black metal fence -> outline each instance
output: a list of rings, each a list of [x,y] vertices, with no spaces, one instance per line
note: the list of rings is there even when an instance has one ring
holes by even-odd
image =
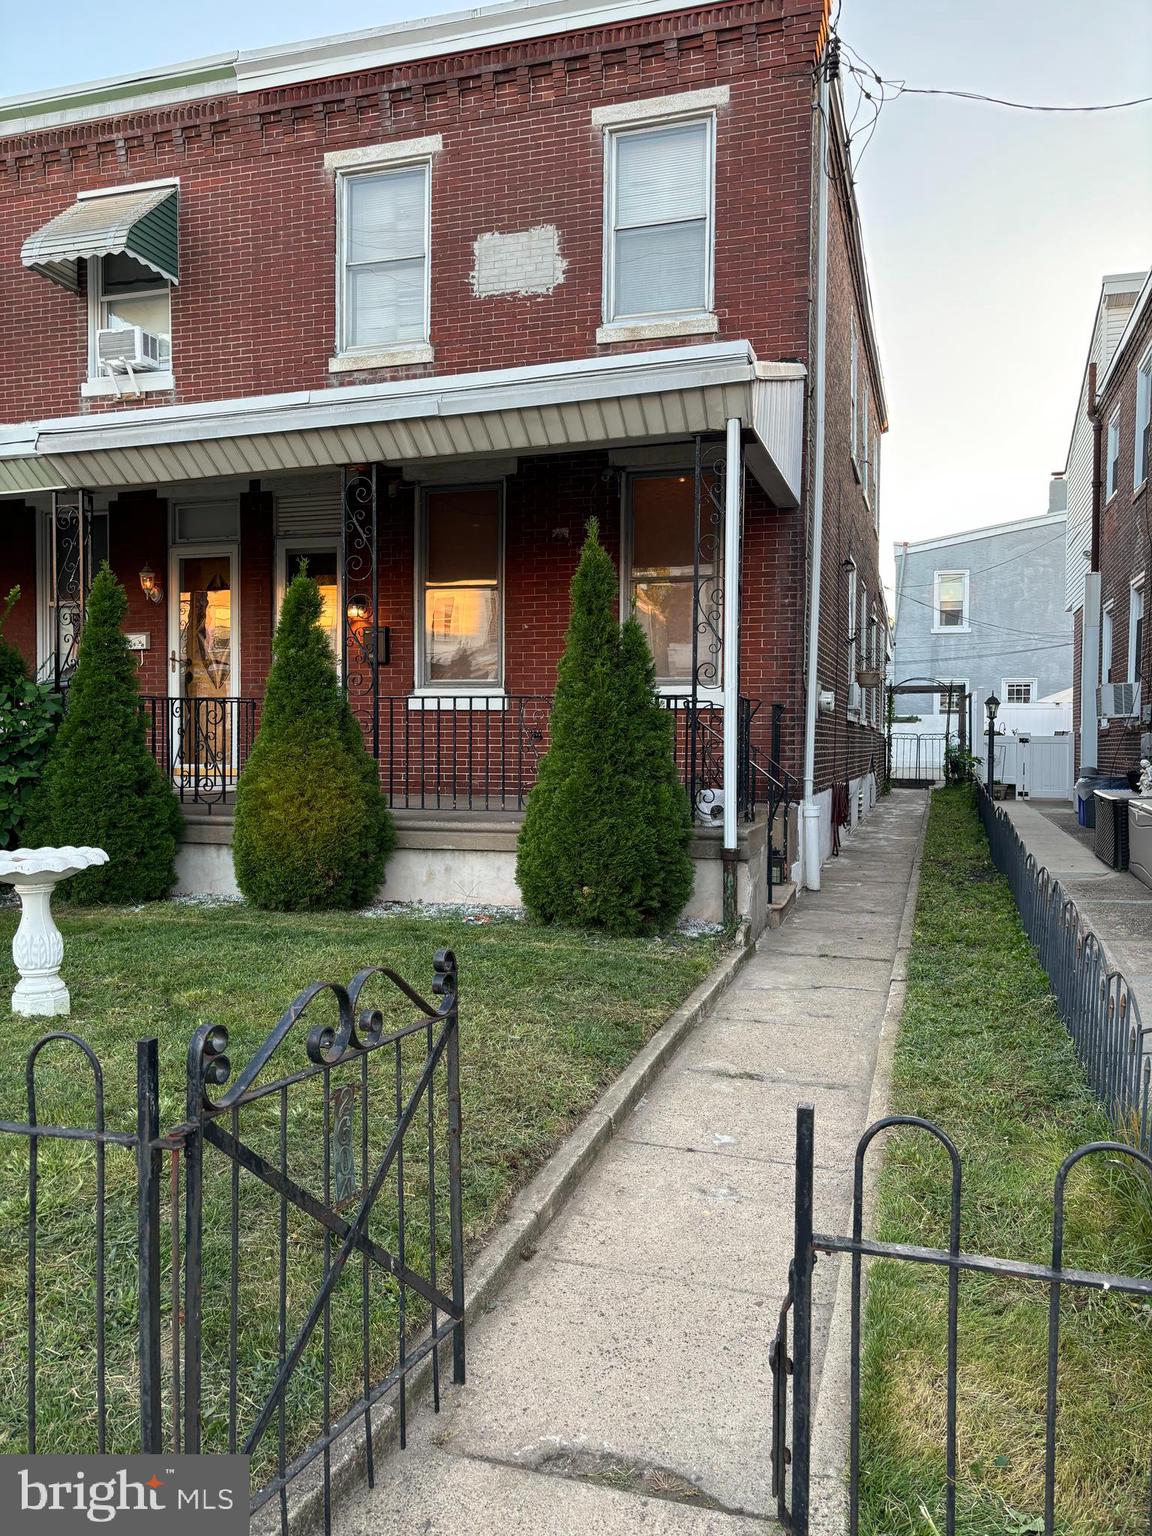
[[[926,786],[942,781],[945,776],[945,760],[950,738],[943,733],[924,734],[892,732],[888,740],[888,778],[890,783],[899,786]]]
[[[1152,1156],[1152,1027],[1143,1026],[1137,1000],[1125,975],[1109,966],[1098,937],[1084,922],[1077,907],[1056,878],[1029,853],[1007,813],[992,800],[982,784],[975,791],[994,863],[1010,885],[1023,925],[1048,976],[1062,1018],[1091,1085],[1121,1135]]]
[[[360,1435],[370,1483],[380,1410],[393,1402],[401,1446],[413,1373],[426,1369],[438,1410],[442,1346],[451,1348],[453,1380],[463,1382],[465,1366],[457,966],[450,950],[435,955],[432,1003],[389,968],[365,968],[346,986],[320,982],[303,991],[234,1075],[226,1029],[208,1023],[194,1033],[187,1055],[185,1120],[163,1135],[157,1040],[139,1042],[135,1083],[108,1080],[96,1052],[75,1033],[54,1030],[35,1043],[24,1064],[25,1120],[0,1120],[0,1204],[19,1210],[22,1192],[7,1177],[27,1158],[26,1413],[18,1423],[10,1393],[0,1412],[8,1448],[42,1452],[133,1451],[241,1452],[252,1456],[253,1512],[278,1502],[281,1531],[287,1532],[290,1490],[312,1499],[330,1531],[334,1446]],[[74,1126],[45,1118],[45,1104],[74,1104],[77,1068],[91,1075],[91,1125]],[[123,1115],[135,1104],[133,1129],[110,1128],[106,1099]],[[20,1301],[9,1293],[4,1303],[11,1323]]]
[[[257,727],[257,700],[250,698],[207,698],[143,696],[141,702],[146,717],[152,754],[172,781],[182,803],[202,807],[209,812],[228,803],[252,747]]]
[[[1061,1305],[1066,1291],[1071,1304],[1083,1304],[1084,1294],[1093,1292],[1138,1298],[1146,1306],[1152,1303],[1152,1278],[1086,1271],[1064,1266],[1066,1181],[1081,1160],[1092,1156],[1125,1157],[1152,1175],[1152,1156],[1121,1142],[1096,1142],[1077,1148],[1062,1161],[1054,1180],[1051,1264],[1045,1265],[963,1252],[960,1244],[963,1174],[960,1154],[944,1130],[917,1116],[893,1115],[875,1122],[858,1140],[854,1160],[851,1235],[830,1235],[814,1231],[815,1117],[811,1104],[800,1104],[796,1116],[794,1243],[788,1290],[771,1351],[773,1377],[772,1488],[781,1525],[795,1536],[809,1536],[811,1525],[811,1469],[813,1434],[813,1273],[819,1254],[851,1257],[850,1404],[847,1499],[849,1536],[858,1536],[860,1514],[862,1309],[865,1259],[885,1259],[943,1268],[948,1274],[946,1358],[944,1364],[945,1529],[941,1536],[955,1536],[959,1477],[957,1449],[958,1386],[962,1369],[958,1323],[959,1286],[964,1273],[1047,1287],[1049,1296],[1044,1415],[1043,1534],[1054,1536],[1059,1516],[1076,1513],[1056,1509]],[[869,1145],[883,1132],[906,1126],[931,1136],[946,1150],[950,1169],[950,1215],[948,1249],[876,1241],[864,1236],[864,1162]],[[1152,1482],[1150,1478],[1147,1531],[1152,1535]],[[1020,1519],[1019,1531],[1038,1529]],[[925,1530],[938,1529],[926,1518]]]

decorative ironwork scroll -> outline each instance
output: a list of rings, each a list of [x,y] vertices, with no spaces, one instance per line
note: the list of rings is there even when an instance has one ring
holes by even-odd
[[[350,696],[356,695],[368,701],[371,710],[370,739],[374,758],[380,758],[379,721],[379,678],[377,648],[379,616],[379,475],[377,465],[351,465],[344,469],[342,493],[345,614],[343,618],[341,654],[343,682]]]
[[[87,490],[53,492],[50,528],[50,638],[52,646],[54,686],[59,690],[66,688],[76,665],[78,645],[84,622],[87,598],[92,579],[92,494]]]

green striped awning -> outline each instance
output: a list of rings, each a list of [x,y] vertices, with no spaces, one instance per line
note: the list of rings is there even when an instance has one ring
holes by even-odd
[[[124,252],[171,282],[178,283],[178,190],[171,186],[82,198],[26,239],[20,256],[24,265],[75,293],[79,290],[78,261]]]

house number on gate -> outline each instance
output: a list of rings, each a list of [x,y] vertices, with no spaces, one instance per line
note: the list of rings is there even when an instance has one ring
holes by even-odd
[[[330,1114],[330,1154],[333,1206],[338,1209],[354,1200],[358,1193],[358,1187],[354,1133],[355,1108],[359,1098],[360,1084],[351,1083],[338,1086],[332,1091]]]

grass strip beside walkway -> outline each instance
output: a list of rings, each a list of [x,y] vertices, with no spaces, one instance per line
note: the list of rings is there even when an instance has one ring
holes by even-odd
[[[963,788],[935,792],[932,799],[905,1003],[894,1066],[892,1110],[932,1118],[956,1141],[965,1166],[960,1245],[964,1250],[1039,1263],[1051,1262],[1053,1179],[1062,1159],[1078,1145],[1114,1134],[1086,1083],[1006,884],[995,870],[971,794]],[[873,1264],[869,1278],[862,1379],[861,1531],[871,1536],[933,1536],[944,1531],[946,1272],[889,1262]],[[964,1536],[1027,1536],[1042,1529],[1048,1288],[967,1274],[961,1278],[959,1315],[958,1530]],[[1146,1536],[1152,1423],[1152,1309],[1131,1298],[1067,1291],[1062,1306],[1056,1529],[1066,1536]],[[1152,1223],[1147,1183],[1116,1160],[1090,1159],[1072,1172],[1067,1191],[1065,1261],[1069,1266],[1127,1274],[1152,1274]],[[948,1164],[941,1148],[924,1134],[904,1130],[888,1139],[874,1228],[881,1239],[947,1247],[949,1202]]]
[[[244,1064],[294,997],[313,980],[347,981],[365,964],[389,965],[427,997],[435,948],[450,945],[460,961],[464,1238],[473,1247],[610,1082],[711,969],[722,946],[713,938],[614,939],[506,920],[483,924],[456,917],[266,914],[238,906],[160,904],[134,909],[59,909],[74,1011],[67,1025],[91,1044],[104,1066],[108,1128],[129,1131],[135,1127],[135,1045],[142,1036],[159,1037],[163,1128],[184,1119],[185,1059],[192,1031],[206,1019],[228,1028],[234,1069]],[[38,1252],[39,1451],[94,1450],[94,1164],[90,1146],[57,1141],[39,1150]],[[237,1381],[229,1378],[230,1165],[213,1152],[205,1162],[204,1449],[227,1450],[233,1399],[241,1440],[274,1380],[277,1363],[279,1199],[246,1174],[239,1184]],[[6,1326],[0,1349],[0,1453],[24,1449],[29,1144],[0,1135],[0,1303]],[[136,1448],[135,1173],[131,1153],[113,1147],[108,1154],[108,1335],[109,1450]],[[365,1370],[358,1265],[349,1265],[330,1307],[333,1416],[356,1397]],[[92,1079],[72,1048],[52,1044],[37,1070],[40,1122],[71,1126],[92,1125]],[[291,1089],[287,1112],[288,1173],[314,1192],[324,1191],[326,1133],[321,1079]],[[290,1339],[311,1305],[324,1274],[324,1244],[318,1224],[290,1209],[287,1219],[287,1319]],[[315,1437],[324,1421],[324,1381],[318,1329],[292,1381],[287,1404],[289,1455]],[[22,1121],[26,1114],[24,1062],[28,1047],[55,1022],[11,1018],[2,999],[0,1021],[9,1038],[0,1067],[0,1118]],[[425,1122],[420,1117],[407,1138],[405,1239],[408,1263],[427,1274]],[[369,1380],[380,1380],[394,1362],[401,1304],[394,1281],[380,1275],[371,1288]],[[368,1143],[370,1170],[383,1154],[395,1117],[390,1053],[373,1057]],[[239,1132],[269,1162],[279,1161],[276,1096],[245,1109]],[[372,1238],[398,1251],[395,1178],[374,1209]],[[389,1029],[411,1021],[415,1010],[385,984],[373,983],[363,1002],[383,1007]],[[438,1242],[441,1276],[447,1263],[447,1174],[442,1136],[437,1150]],[[263,1080],[306,1066],[304,1026],[285,1043]],[[408,1038],[402,1067],[406,1094],[425,1061],[423,1033]],[[335,1005],[326,997],[308,1012],[307,1025],[336,1021]],[[409,1336],[418,1333],[425,1314],[410,1293],[404,1318]],[[9,945],[18,913],[0,910],[0,947]],[[269,1443],[253,1465],[257,1484],[271,1471]],[[165,1211],[163,1258],[166,1286],[170,1254]],[[164,1348],[171,1346],[172,1318],[165,1310]]]

